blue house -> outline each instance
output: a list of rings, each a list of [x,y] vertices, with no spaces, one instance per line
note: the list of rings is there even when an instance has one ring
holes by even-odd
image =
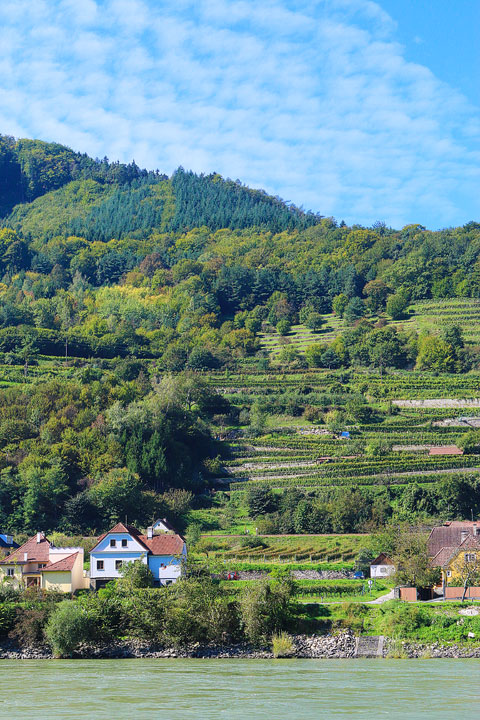
[[[90,553],[90,585],[94,590],[104,586],[110,581],[121,577],[121,568],[126,563],[139,560],[148,566],[152,573],[156,585],[168,585],[174,583],[181,577],[183,566],[187,556],[187,552],[185,539],[173,529],[166,519],[157,521],[147,529],[147,535],[143,534],[133,526],[119,523],[99,538],[97,543]]]
[[[12,550],[16,549],[20,546],[13,541],[13,537],[10,535],[4,533],[0,533],[0,557],[7,556]]]

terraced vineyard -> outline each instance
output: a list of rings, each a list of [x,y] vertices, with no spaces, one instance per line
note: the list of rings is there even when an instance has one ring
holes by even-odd
[[[285,346],[290,346],[303,353],[308,345],[317,342],[327,343],[333,341],[341,331],[345,329],[346,325],[343,319],[336,316],[330,313],[323,316],[326,322],[323,328],[318,331],[314,331],[302,325],[293,325],[290,332],[285,336],[280,336],[272,326],[272,333],[261,332],[259,335],[262,347],[267,350],[272,357],[276,357]]]
[[[444,326],[456,324],[461,327],[466,341],[475,344],[480,343],[480,300],[476,298],[453,298],[437,300],[426,300],[411,304],[410,309],[414,313],[408,320],[398,323],[406,327],[410,326],[420,331],[438,332],[439,323]]]
[[[411,329],[420,332],[438,333],[439,323],[443,326],[456,325],[461,326],[465,342],[473,344],[480,344],[480,300],[476,298],[453,298],[437,300],[425,300],[413,303],[409,307],[407,316],[401,320],[393,321],[385,315],[367,317],[371,322],[375,322],[382,318],[387,319],[390,324],[405,330]],[[285,347],[291,347],[302,354],[309,345],[316,343],[330,343],[349,326],[342,318],[330,313],[324,315],[325,323],[324,327],[318,331],[314,331],[302,325],[293,325],[290,332],[284,336],[280,335],[272,325],[271,332],[263,332],[259,333],[262,348],[268,351],[271,357],[275,359]]]
[[[382,377],[377,373],[353,373],[320,371],[281,374],[250,373],[210,377],[220,392],[239,408],[248,411],[257,403],[265,409],[264,432],[252,433],[248,427],[231,428],[225,435],[230,454],[223,464],[223,472],[217,479],[220,486],[240,495],[251,487],[269,487],[277,491],[289,488],[302,488],[308,490],[348,487],[375,490],[382,487],[402,488],[408,485],[431,485],[452,476],[473,476],[480,472],[480,457],[476,455],[428,455],[431,447],[456,446],[480,416],[480,403],[471,404],[480,397],[480,375],[473,372],[463,376],[395,371]],[[352,401],[370,402],[375,414],[369,422],[355,422],[346,414],[342,425],[334,429],[324,423],[330,409],[347,408]],[[323,417],[315,423],[307,422],[300,414],[306,406],[318,408]],[[382,441],[388,445],[381,453],[372,455],[368,448]],[[339,438],[340,430],[349,432],[350,438]],[[432,407],[417,405],[417,401],[427,401]],[[448,406],[454,399],[455,407]]]

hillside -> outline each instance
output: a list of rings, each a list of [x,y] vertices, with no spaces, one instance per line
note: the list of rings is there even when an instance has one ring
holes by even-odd
[[[130,165],[94,160],[59,145],[0,137],[0,479],[0,526],[15,532],[42,530],[88,533],[105,529],[120,516],[145,525],[155,513],[171,515],[179,525],[211,533],[260,532],[266,534],[365,533],[399,520],[430,521],[480,512],[478,410],[480,357],[478,348],[480,223],[433,232],[415,223],[396,231],[378,222],[371,228],[350,227],[287,205],[280,200],[216,175],[198,176],[181,168],[170,177]],[[352,563],[353,551],[339,552],[295,547],[294,556]],[[464,456],[428,455],[430,447],[458,444],[465,448]],[[252,549],[253,565],[268,561],[270,554]],[[411,401],[437,400],[431,408]]]

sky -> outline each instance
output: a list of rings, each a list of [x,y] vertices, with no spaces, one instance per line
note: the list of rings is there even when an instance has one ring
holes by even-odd
[[[480,136],[479,40],[480,2],[474,0],[162,0],[0,0],[0,130],[2,134],[59,142],[90,155],[128,162],[133,159],[141,166],[170,174],[179,166],[199,172],[215,172],[268,192],[309,211],[368,226],[379,220],[395,228],[416,222],[433,229],[479,220]]]

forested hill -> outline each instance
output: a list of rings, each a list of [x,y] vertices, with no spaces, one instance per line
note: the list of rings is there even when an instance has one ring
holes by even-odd
[[[107,158],[94,160],[59,144],[0,136],[0,214],[4,219],[4,224],[22,232],[25,236],[49,238],[59,234],[76,234],[91,240],[106,241],[131,235],[143,239],[153,232],[178,231],[204,225],[213,230],[220,228],[238,229],[255,226],[275,231],[308,227],[320,219],[311,213],[306,213],[258,190],[253,190],[215,174],[199,176],[179,168],[171,178],[159,173],[140,169],[134,162],[130,164],[110,163]]]
[[[463,339],[435,339],[401,334],[393,324],[387,331],[395,334],[391,343],[378,323],[409,320],[409,304],[430,299],[480,298],[480,224],[472,222],[462,227],[433,232],[416,223],[395,231],[379,221],[368,229],[306,213],[275,198],[216,175],[204,176],[178,169],[171,178],[130,165],[94,160],[60,145],[0,136],[0,201],[4,214],[0,229],[0,352],[18,352],[33,339],[40,354],[61,355],[66,341],[73,356],[109,358],[128,355],[158,359],[165,369],[217,366],[265,353],[265,333],[287,334],[290,326],[298,323],[316,331],[325,324],[325,316],[334,313],[331,331],[312,338],[322,345],[314,364],[329,367],[380,362],[388,366],[465,370],[478,365],[478,352],[471,347],[477,337],[467,325],[469,349],[463,349]],[[379,331],[387,346],[377,352],[377,341],[368,339],[368,333]],[[289,348],[284,362],[305,363]],[[346,339],[337,338],[339,328],[347,330]],[[354,338],[347,334],[362,320]]]

